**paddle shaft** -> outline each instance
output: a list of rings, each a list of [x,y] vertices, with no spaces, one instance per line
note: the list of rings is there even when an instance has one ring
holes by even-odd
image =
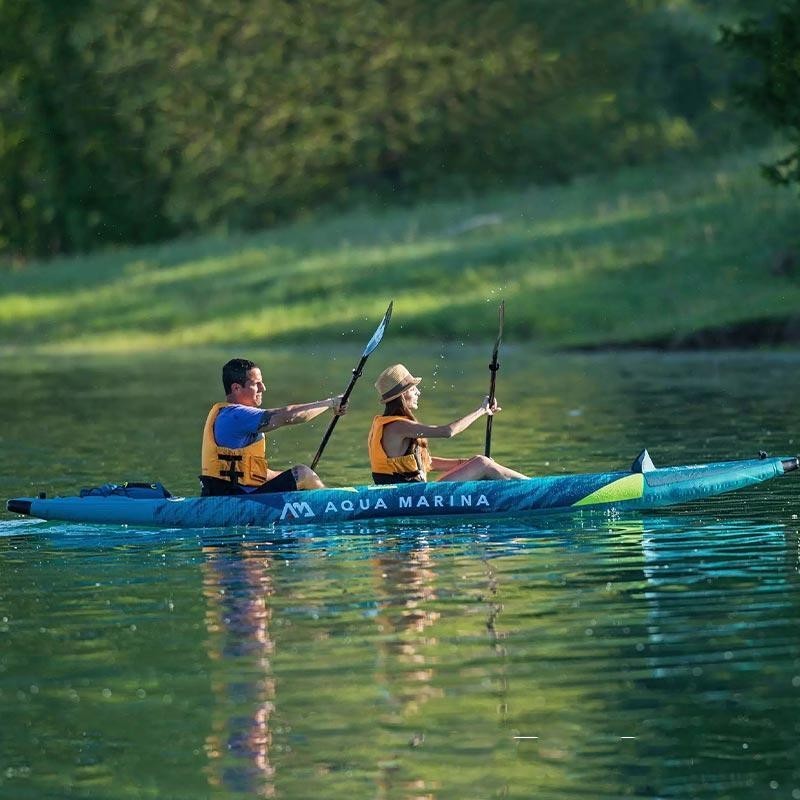
[[[498,336],[493,351],[491,364],[489,364],[490,374],[489,404],[490,409],[495,400],[496,377],[499,366],[498,357],[500,344],[502,339],[504,318],[504,301],[502,301],[499,308],[499,329]],[[487,416],[484,455],[490,458],[493,416],[491,414]]]
[[[357,366],[352,372],[352,377],[349,384],[342,397],[339,410],[345,406],[369,356],[381,341],[391,317],[393,306],[393,300],[388,307],[381,322],[364,350]],[[323,451],[339,419],[340,414],[336,413],[330,422],[323,438],[311,464],[311,470],[315,469],[321,457]]]
[[[337,413],[331,420],[317,451],[311,464],[311,470],[315,468],[340,417]],[[366,355],[361,358],[357,367],[352,371],[353,375],[348,386],[343,395],[339,408],[345,405],[358,379],[362,373],[364,365],[367,361],[368,355]]]
[[[488,415],[486,425],[485,444],[484,455],[490,458],[493,415]],[[499,368],[499,365],[490,365],[491,372],[489,402],[490,408],[493,403],[495,398],[495,393],[496,373]]]

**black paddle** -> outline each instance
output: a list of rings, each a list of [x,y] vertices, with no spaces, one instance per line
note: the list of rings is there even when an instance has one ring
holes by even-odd
[[[499,348],[502,340],[504,317],[504,301],[501,301],[499,308],[499,332],[494,346],[491,363],[489,364],[490,374],[489,407],[493,404],[495,399],[495,395],[496,373],[499,368],[498,357]],[[493,415],[487,416],[485,446],[485,456],[489,458],[491,449],[491,438]]]
[[[393,305],[393,300],[389,305],[381,322],[366,346],[357,367],[352,370],[353,376],[342,397],[339,409],[345,405],[353,389],[356,382],[361,375],[364,366],[369,356],[377,347],[381,341],[391,317]],[[315,468],[339,419],[338,413],[331,420],[320,445],[311,464],[311,469]]]

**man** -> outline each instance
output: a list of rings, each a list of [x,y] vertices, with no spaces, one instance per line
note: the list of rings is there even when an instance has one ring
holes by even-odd
[[[296,465],[282,472],[268,468],[265,432],[284,426],[310,421],[330,408],[337,414],[346,414],[346,406],[340,410],[342,395],[314,402],[267,409],[260,408],[265,387],[260,368],[252,361],[238,358],[227,361],[222,370],[222,379],[227,402],[215,404],[210,410],[203,432],[201,473],[202,496],[289,491],[320,488],[324,486],[315,472],[305,465]]]

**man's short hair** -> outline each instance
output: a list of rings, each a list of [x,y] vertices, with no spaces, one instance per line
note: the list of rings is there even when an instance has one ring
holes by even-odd
[[[224,390],[226,395],[230,394],[233,383],[237,383],[243,387],[247,381],[247,373],[258,365],[251,360],[235,358],[228,361],[222,368],[222,379]]]

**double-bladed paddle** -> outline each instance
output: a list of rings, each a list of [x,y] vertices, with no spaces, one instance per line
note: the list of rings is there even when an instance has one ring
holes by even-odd
[[[499,368],[498,355],[503,333],[504,315],[504,310],[505,304],[502,300],[499,307],[499,330],[492,354],[492,360],[489,365],[490,375],[489,406],[491,407],[495,400],[496,373]],[[487,415],[485,445],[485,456],[489,458],[491,449],[491,439],[493,415]]]
[[[393,300],[389,305],[380,324],[366,346],[357,367],[352,370],[353,376],[347,388],[344,393],[339,407],[340,409],[346,404],[355,384],[362,373],[363,368],[369,356],[377,347],[381,341],[391,317],[393,305]],[[339,415],[337,413],[331,420],[320,445],[311,464],[311,469],[315,468],[339,419]]]

